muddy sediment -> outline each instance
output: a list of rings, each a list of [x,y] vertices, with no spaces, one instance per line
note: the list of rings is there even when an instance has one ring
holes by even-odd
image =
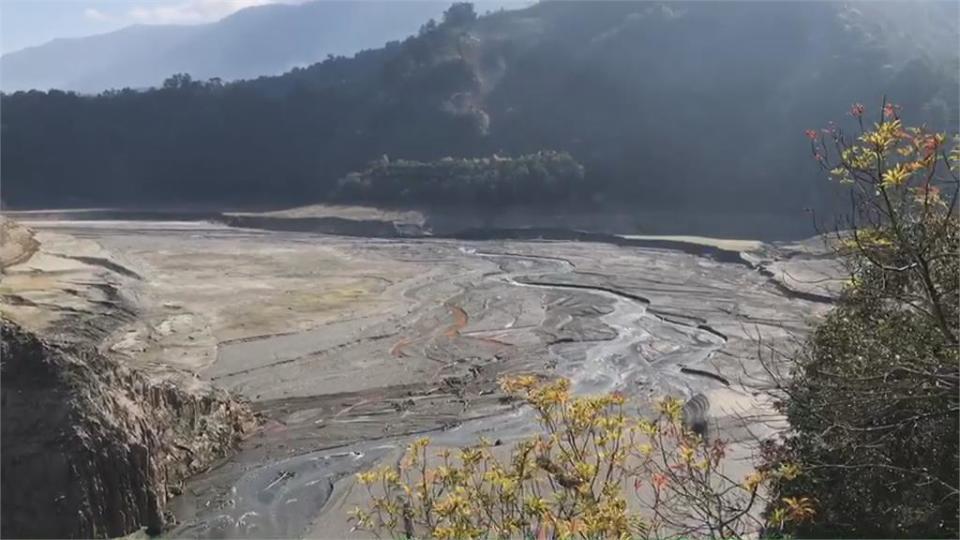
[[[100,348],[155,377],[170,370],[192,374],[196,381],[243,397],[264,420],[263,427],[240,443],[237,453],[183,483],[183,493],[169,504],[178,523],[170,535],[192,537],[284,537],[339,538],[352,535],[345,510],[364,502],[353,486],[352,473],[395,456],[413,435],[428,434],[441,445],[469,445],[482,436],[507,442],[531,433],[530,415],[502,398],[496,380],[504,374],[523,372],[571,378],[578,393],[621,391],[641,406],[657,396],[706,394],[715,406],[717,430],[749,455],[743,414],[760,407],[748,382],[764,373],[754,358],[758,334],[769,344],[789,344],[830,304],[786,291],[774,281],[782,275],[798,275],[777,249],[745,257],[727,244],[587,235],[568,238],[537,230],[446,238],[378,238],[236,228],[209,222],[62,222],[42,224],[42,235],[67,233],[78,242],[93,241],[106,253],[71,253],[61,262],[108,275],[120,291],[132,291],[135,317],[105,331]],[[20,291],[24,301],[45,302],[41,294]],[[23,306],[8,307],[22,315],[33,313]],[[798,254],[789,263],[809,262]]]

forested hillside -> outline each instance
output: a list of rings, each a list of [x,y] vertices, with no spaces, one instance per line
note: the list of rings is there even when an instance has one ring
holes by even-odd
[[[118,90],[87,98],[63,92],[20,92],[2,97],[3,198],[9,206],[207,204],[297,204],[330,199],[342,177],[380,158],[428,161],[446,157],[517,156],[546,150],[567,152],[583,166],[591,197],[580,197],[581,204],[629,203],[641,208],[738,211],[792,211],[822,203],[829,196],[807,180],[816,172],[797,143],[804,129],[838,115],[835,104],[891,96],[927,123],[954,131],[957,114],[957,5],[950,3],[899,7],[909,16],[931,16],[922,39],[900,40],[889,7],[860,4],[856,10],[832,3],[652,3],[544,2],[529,8],[477,17],[470,5],[454,5],[439,23],[426,23],[417,36],[348,58],[338,57],[279,76],[227,84],[177,75],[153,91]],[[746,139],[763,142],[749,154],[742,150]]]

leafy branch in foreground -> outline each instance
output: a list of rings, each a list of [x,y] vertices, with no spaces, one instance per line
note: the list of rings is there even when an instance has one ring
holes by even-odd
[[[758,515],[762,504],[770,503],[763,494],[771,482],[798,477],[800,469],[789,464],[752,472],[742,479],[727,474],[724,465],[728,444],[720,440],[707,441],[684,427],[681,402],[667,397],[657,403],[658,417],[649,420],[628,414],[626,398],[619,394],[589,397],[572,397],[567,379],[543,381],[534,376],[522,375],[501,380],[504,392],[523,400],[535,410],[541,433],[508,449],[483,442],[471,448],[430,450],[430,439],[422,438],[411,444],[399,464],[357,474],[359,482],[369,490],[369,507],[356,509],[352,516],[358,527],[399,537],[470,538],[656,538],[689,536],[717,538],[741,537],[760,530],[777,531],[786,523],[807,520],[815,513],[811,499],[802,497],[784,499],[764,522]]]
[[[908,127],[903,124],[898,106],[884,101],[878,120],[870,129],[864,126],[865,106],[856,103],[849,112],[857,121],[860,135],[851,137],[833,123],[821,131],[807,130],[814,159],[838,181],[850,186],[851,211],[848,223],[838,234],[842,248],[837,254],[850,266],[851,280],[847,293],[862,298],[866,294],[894,301],[903,307],[929,318],[942,334],[941,339],[955,347],[960,341],[957,330],[958,302],[957,273],[944,273],[955,270],[958,253],[951,241],[955,241],[957,228],[956,210],[960,191],[960,139],[956,135],[951,148],[946,134],[919,127]]]

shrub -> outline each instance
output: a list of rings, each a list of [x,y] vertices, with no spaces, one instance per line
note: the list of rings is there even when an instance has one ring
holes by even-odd
[[[778,530],[783,523],[808,519],[814,512],[811,500],[802,497],[785,499],[763,523],[755,511],[765,498],[763,493],[770,482],[797,477],[799,468],[786,464],[752,473],[744,479],[731,478],[723,470],[727,444],[719,439],[709,442],[682,427],[682,402],[668,398],[657,403],[658,417],[652,421],[627,414],[627,400],[620,394],[592,397],[571,397],[568,380],[543,381],[533,376],[518,376],[501,380],[502,389],[533,407],[541,433],[508,449],[496,448],[486,441],[467,449],[431,451],[429,439],[423,438],[411,444],[399,464],[357,474],[359,482],[369,490],[369,506],[353,513],[358,527],[402,537],[467,538],[573,538],[737,537],[759,529]],[[631,512],[631,500],[639,507]]]

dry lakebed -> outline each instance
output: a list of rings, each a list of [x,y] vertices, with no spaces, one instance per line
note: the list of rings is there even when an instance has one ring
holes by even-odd
[[[502,399],[496,380],[505,374],[523,372],[570,378],[577,393],[624,392],[642,412],[653,398],[669,394],[681,397],[703,392],[711,399],[710,420],[724,437],[741,444],[731,459],[749,460],[753,437],[768,434],[776,425],[755,419],[770,412],[759,391],[764,372],[756,359],[758,341],[789,349],[813,320],[827,310],[839,284],[837,269],[813,240],[800,243],[731,242],[695,237],[615,237],[614,241],[583,239],[408,237],[384,238],[256,229],[198,220],[83,220],[27,214],[13,217],[31,229],[38,248],[31,257],[17,250],[3,277],[4,315],[33,330],[73,340],[95,340],[98,349],[149,374],[177,371],[243,397],[259,416],[261,424],[244,438],[235,452],[182,484],[168,506],[176,524],[164,534],[175,537],[238,538],[300,537],[335,538],[358,535],[347,522],[346,511],[362,501],[353,473],[397,456],[411,438],[425,433],[441,445],[464,446],[482,437],[507,443],[532,432],[532,418],[523,408]],[[120,298],[98,298],[103,282],[113,282]],[[123,305],[124,318],[109,320],[117,305]],[[80,325],[100,325],[101,332],[87,332]]]

